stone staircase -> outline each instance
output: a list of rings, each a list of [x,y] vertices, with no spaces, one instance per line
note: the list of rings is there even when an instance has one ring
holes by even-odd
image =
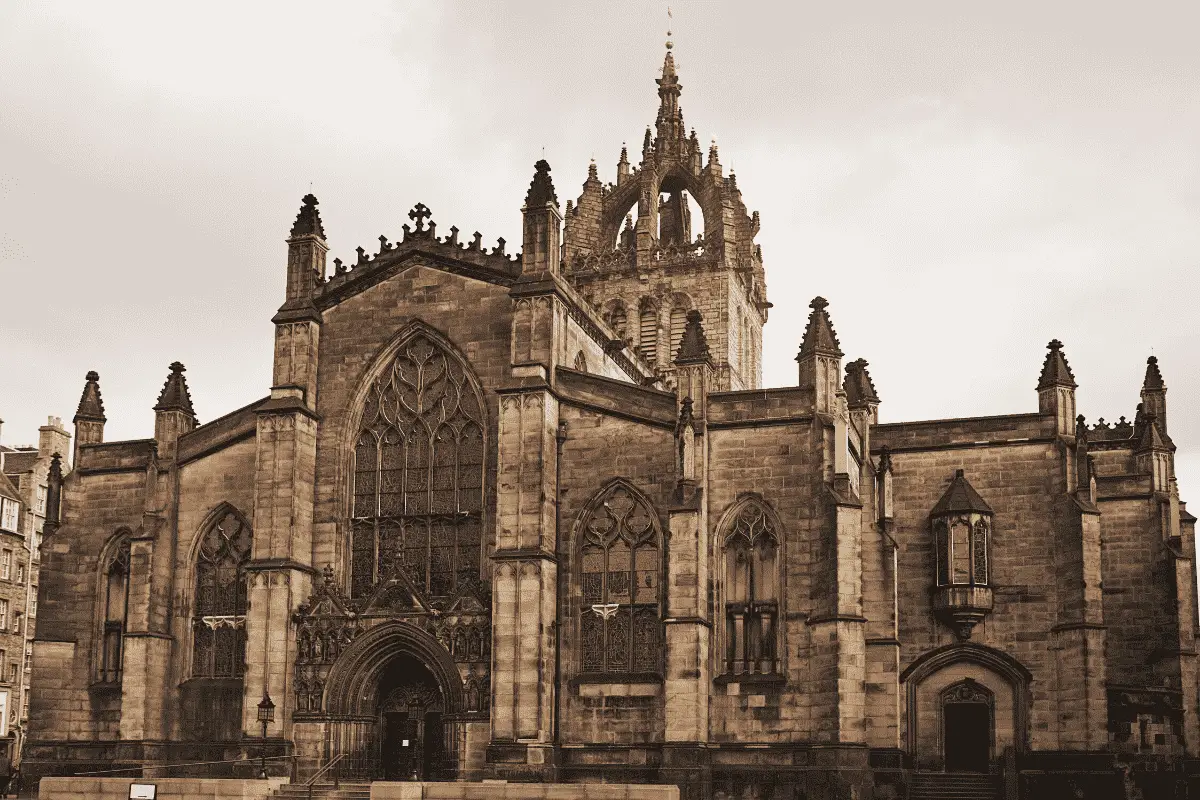
[[[1002,776],[977,773],[916,772],[913,777],[909,793],[909,800],[999,800],[1002,796]]]
[[[336,788],[333,783],[320,782],[313,785],[312,800],[370,800],[370,784],[341,782]],[[308,787],[302,783],[295,783],[282,785],[271,797],[277,800],[309,800]]]

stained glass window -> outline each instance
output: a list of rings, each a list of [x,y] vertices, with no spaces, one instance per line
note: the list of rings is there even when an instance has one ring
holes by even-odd
[[[777,652],[779,564],[778,560],[779,538],[770,514],[762,503],[756,500],[748,500],[734,516],[724,536],[725,558],[725,646],[726,670],[730,673],[775,673],[778,668]]]
[[[479,579],[483,519],[484,409],[481,395],[466,368],[428,335],[417,334],[402,346],[393,362],[370,387],[355,450],[352,525],[352,593],[356,598],[371,594],[376,585],[402,572],[430,598],[452,597],[462,585]]]
[[[582,664],[584,672],[621,672],[656,673],[660,670],[662,642],[660,606],[661,540],[655,514],[647,502],[619,483],[608,489],[592,506],[583,523],[581,540],[580,569],[582,600],[580,633]]]
[[[110,549],[104,572],[103,619],[102,637],[98,662],[98,678],[101,682],[112,683],[120,681],[122,672],[123,636],[127,625],[130,573],[130,544],[129,533],[118,534],[119,538]]]
[[[252,533],[249,525],[233,509],[227,509],[203,535],[199,548],[196,567],[196,585],[193,615],[193,665],[192,674],[194,678],[239,678],[243,675],[245,655],[245,616],[247,608],[247,590],[245,567],[251,556]]]

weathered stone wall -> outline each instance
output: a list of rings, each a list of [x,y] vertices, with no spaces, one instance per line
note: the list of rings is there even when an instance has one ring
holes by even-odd
[[[409,324],[418,320],[442,333],[462,353],[484,389],[487,408],[488,467],[485,536],[490,537],[495,511],[495,484],[497,400],[493,390],[509,381],[512,301],[505,287],[420,266],[416,266],[349,298],[324,313],[318,378],[317,409],[322,418],[318,436],[312,561],[319,570],[329,563],[343,577],[347,576],[348,554],[342,551],[348,541],[346,522],[349,511],[347,495],[355,421],[362,410],[354,401],[385,348]]]
[[[572,566],[560,572],[559,592],[560,608],[560,733],[563,744],[645,744],[663,741],[663,687],[656,683],[624,684],[615,679],[612,683],[580,684],[573,680],[580,674],[580,647],[578,627],[581,610],[581,591],[577,570],[580,515],[592,497],[614,478],[624,478],[648,495],[658,514],[660,525],[667,530],[667,510],[674,485],[673,433],[669,428],[641,423],[562,403],[559,417],[566,422],[567,439],[563,443],[559,489],[560,534],[557,547],[560,563]],[[634,410],[638,396],[646,390],[631,390],[629,407]]]
[[[1058,447],[1037,416],[1024,416],[876,426],[872,432],[872,447],[890,446],[895,484],[895,538],[899,546],[899,580],[901,670],[928,651],[955,643],[955,633],[934,617],[931,590],[936,580],[936,554],[928,516],[959,468],[993,509],[990,576],[995,588],[994,611],[972,631],[971,641],[1008,653],[1032,672],[1032,746],[1053,747],[1057,739],[1056,702],[1050,691],[1056,684],[1054,654],[1046,645],[1058,620],[1055,571],[1056,499],[1065,489]]]
[[[780,590],[782,635],[777,650],[786,684],[731,681],[716,685],[712,698],[711,736],[714,742],[751,743],[810,741],[816,738],[812,693],[819,678],[811,672],[810,651],[814,644],[808,620],[811,610],[813,547],[826,523],[813,492],[820,487],[822,456],[820,436],[814,440],[813,426],[806,420],[792,423],[709,429],[710,464],[708,504],[714,559],[712,574],[716,583],[713,616],[714,640],[723,643],[725,622],[721,599],[724,595],[725,569],[722,553],[722,521],[732,504],[745,492],[758,493],[780,518],[784,577]],[[720,404],[750,404],[752,392],[741,395],[710,396],[711,416],[739,416],[737,408],[719,409]],[[713,646],[714,676],[726,674],[724,646]]]
[[[100,559],[106,544],[122,527],[136,533],[142,525],[146,457],[150,449],[143,442],[81,448],[81,464],[63,483],[64,524],[43,542],[39,592],[39,628],[33,656],[34,687],[38,690],[31,692],[30,725],[33,736],[26,756],[36,759],[45,756],[38,749],[37,740],[105,740],[119,737],[120,691],[87,688],[96,680],[96,649],[99,624]]]

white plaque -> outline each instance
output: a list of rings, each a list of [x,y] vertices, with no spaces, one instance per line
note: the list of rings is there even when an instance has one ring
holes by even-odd
[[[142,784],[134,783],[130,785],[129,796],[130,800],[155,800],[156,796],[156,784]]]

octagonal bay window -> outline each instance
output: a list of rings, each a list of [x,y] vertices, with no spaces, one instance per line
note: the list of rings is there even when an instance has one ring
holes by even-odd
[[[933,601],[933,608],[938,617],[952,628],[961,640],[970,639],[972,628],[993,609],[993,596],[990,584],[990,545],[993,511],[966,479],[964,470],[959,469],[946,492],[930,512],[931,524],[936,546],[936,585]]]

